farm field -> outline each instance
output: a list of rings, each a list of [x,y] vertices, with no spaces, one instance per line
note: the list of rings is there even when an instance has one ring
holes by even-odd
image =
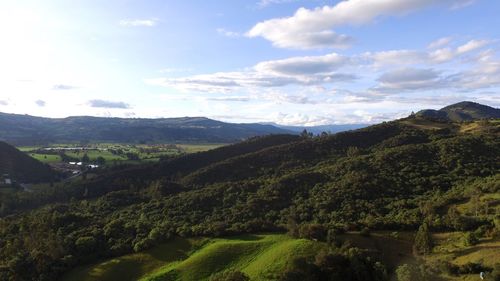
[[[87,145],[73,144],[56,144],[48,146],[33,146],[19,147],[17,148],[30,156],[44,163],[51,164],[61,163],[73,161],[77,162],[81,161],[86,154],[90,163],[107,164],[107,165],[121,163],[138,163],[142,161],[157,161],[161,158],[175,156],[183,154],[201,152],[213,149],[225,145],[223,144],[170,144],[138,145],[110,143],[88,144]]]

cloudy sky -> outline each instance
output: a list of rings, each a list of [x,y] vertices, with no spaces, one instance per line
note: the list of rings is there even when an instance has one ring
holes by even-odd
[[[78,115],[133,117],[152,117],[203,116],[231,122],[257,122],[268,121],[291,125],[309,125],[355,123],[373,123],[400,117],[423,108],[438,108],[457,101],[470,100],[500,107],[500,0],[354,0],[336,1],[306,0],[105,0],[47,0],[43,1],[1,0],[0,7],[0,111],[51,117]]]

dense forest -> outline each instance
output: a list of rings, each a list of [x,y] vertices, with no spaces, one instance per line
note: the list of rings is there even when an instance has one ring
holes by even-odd
[[[334,236],[345,231],[406,230],[421,232],[415,250],[424,254],[429,245],[425,235],[430,231],[464,231],[479,236],[500,236],[500,219],[493,206],[477,199],[474,213],[458,211],[455,205],[487,193],[498,193],[500,189],[500,124],[497,119],[457,123],[432,120],[413,115],[407,118],[347,132],[314,136],[306,132],[300,136],[282,135],[255,137],[243,142],[205,152],[181,156],[155,164],[113,167],[96,171],[74,182],[57,184],[35,192],[0,195],[0,280],[55,280],[72,267],[106,258],[144,250],[176,237],[218,237],[244,233],[287,232],[291,235],[335,243]],[[299,261],[282,275],[282,280],[388,280],[387,268],[347,247],[317,257],[316,261]],[[218,280],[246,280],[237,273],[224,273]]]

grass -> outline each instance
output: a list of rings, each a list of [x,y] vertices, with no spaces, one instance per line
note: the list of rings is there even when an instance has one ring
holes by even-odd
[[[177,144],[177,146],[184,150],[187,153],[192,153],[201,152],[214,149],[223,146],[227,144]]]
[[[29,157],[30,156],[36,159],[41,162],[46,163],[55,163],[60,162],[62,161],[60,156],[58,155],[43,154],[35,153],[29,153]]]
[[[283,270],[292,259],[301,256],[314,256],[321,248],[325,247],[324,243],[292,238],[285,235],[271,234],[269,235],[248,235],[216,239],[185,239],[179,238],[146,252],[128,255],[88,266],[77,268],[65,275],[61,280],[66,281],[105,281],[118,280],[122,281],[133,280],[149,281],[168,280],[195,280],[199,281],[206,280],[214,273],[227,270],[236,269],[246,273],[253,280],[275,280],[276,275]]]
[[[319,242],[315,242],[303,239],[294,239],[284,235],[252,235],[248,236],[244,236],[233,239],[213,239],[205,246],[186,259],[166,266],[144,278],[140,281],[149,281],[192,280],[207,280],[214,273],[230,270],[239,270],[247,274],[251,280],[275,280],[278,274],[284,270],[288,263],[297,257],[304,256],[313,256],[325,245]]]
[[[469,263],[478,263],[488,267],[492,267],[500,261],[500,239],[486,238],[481,239],[477,245],[471,246],[464,246],[463,239],[464,233],[460,232],[451,232],[449,233],[442,233],[434,234],[433,238],[435,245],[432,254],[424,257],[425,262],[431,264],[440,261],[447,261],[456,265],[463,265]],[[449,276],[443,275],[440,276],[446,280],[478,280],[479,278],[477,274],[469,274],[471,275]]]
[[[435,130],[447,128],[453,129],[454,126],[450,124],[441,122],[437,122],[430,120],[422,118],[413,118],[415,119],[410,119],[402,121],[403,124],[405,124],[421,129]]]

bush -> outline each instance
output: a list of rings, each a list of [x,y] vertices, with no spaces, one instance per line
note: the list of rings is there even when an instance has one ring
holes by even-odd
[[[471,246],[475,245],[479,243],[479,240],[474,232],[468,232],[464,235],[463,240],[464,246],[468,247]]]
[[[325,241],[326,239],[327,233],[326,229],[323,225],[319,224],[305,224],[301,226],[299,230],[299,236],[302,238],[319,241]]]
[[[365,237],[369,237],[371,235],[370,230],[368,227],[364,227],[360,232],[360,235]]]
[[[212,275],[209,280],[212,281],[249,281],[250,279],[247,275],[239,271],[225,271],[227,272],[223,272]]]
[[[432,238],[428,228],[428,225],[425,223],[420,226],[420,227],[415,237],[414,246],[413,246],[415,254],[423,255],[428,254],[432,252],[433,244]]]

